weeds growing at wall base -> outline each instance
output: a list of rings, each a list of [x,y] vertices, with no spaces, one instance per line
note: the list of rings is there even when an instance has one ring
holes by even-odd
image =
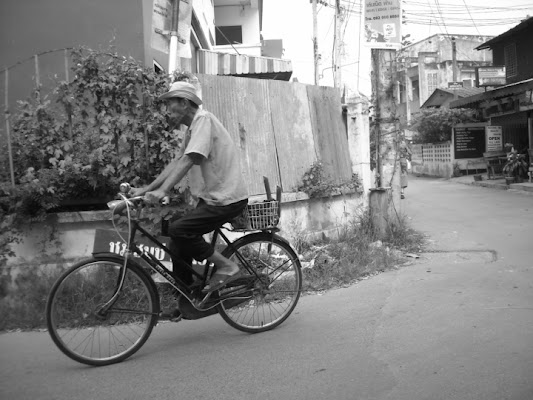
[[[302,254],[304,270],[304,290],[309,291],[325,290],[349,284],[367,276],[395,268],[406,262],[405,253],[416,253],[422,250],[424,241],[423,235],[410,228],[405,217],[401,217],[398,222],[389,224],[386,236],[379,241],[379,236],[368,214],[363,214],[350,222],[339,234],[339,238],[333,242],[323,241],[301,247],[307,249]]]

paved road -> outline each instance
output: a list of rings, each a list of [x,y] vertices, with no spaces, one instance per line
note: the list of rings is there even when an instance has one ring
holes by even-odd
[[[456,400],[532,400],[533,393],[533,196],[459,185],[443,181],[420,179],[412,181],[403,204],[415,226],[432,236],[432,249],[448,251],[428,253],[414,265],[380,275],[349,288],[331,291],[322,296],[305,296],[291,319],[275,330],[264,334],[249,335],[233,330],[217,316],[194,322],[159,325],[141,352],[122,364],[100,368],[81,366],[64,357],[53,346],[46,333],[35,332],[0,335],[0,399],[247,399]],[[492,250],[498,255],[494,262]]]

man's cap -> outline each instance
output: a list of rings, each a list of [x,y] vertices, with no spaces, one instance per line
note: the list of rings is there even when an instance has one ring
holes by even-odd
[[[199,106],[202,104],[202,100],[198,97],[196,93],[196,88],[191,84],[183,81],[179,81],[171,84],[169,91],[159,96],[159,100],[167,100],[171,98],[182,98],[187,99],[193,102]]]

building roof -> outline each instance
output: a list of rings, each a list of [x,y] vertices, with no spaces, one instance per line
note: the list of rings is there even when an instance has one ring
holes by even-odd
[[[499,35],[475,48],[477,50],[482,50],[492,48],[495,44],[499,43],[512,36],[518,33],[527,29],[533,29],[533,17],[529,17],[514,27],[500,35]]]
[[[485,92],[472,96],[456,100],[450,103],[450,108],[457,108],[474,105],[483,101],[496,99],[506,97],[523,93],[529,90],[533,90],[533,78],[519,82],[500,87],[496,89]]]
[[[421,106],[421,108],[440,107],[445,101],[447,99],[454,95],[454,90],[446,88],[437,88],[430,96]],[[463,98],[471,96],[476,95],[485,91],[481,88],[473,87],[470,88],[469,87],[465,88],[455,89],[458,98]]]

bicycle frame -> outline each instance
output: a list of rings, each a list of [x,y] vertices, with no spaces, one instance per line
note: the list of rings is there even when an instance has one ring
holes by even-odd
[[[207,293],[198,305],[194,299],[194,294],[185,282],[172,275],[171,271],[162,264],[155,256],[150,253],[141,251],[135,243],[135,236],[138,231],[145,236],[153,243],[158,246],[170,255],[174,259],[178,258],[171,250],[143,228],[139,223],[138,219],[143,209],[139,209],[135,220],[129,216],[131,227],[128,239],[128,247],[124,257],[125,261],[123,266],[123,270],[120,276],[116,291],[109,301],[100,308],[99,313],[104,313],[111,308],[118,297],[122,288],[127,268],[127,262],[133,251],[141,258],[156,272],[162,275],[168,282],[173,287],[180,293],[199,311],[207,311],[215,306],[213,306],[203,310],[202,306],[210,299],[212,292]],[[181,265],[202,281],[204,287],[213,270],[207,265],[203,274],[199,273],[184,261]],[[211,240],[212,247],[215,245],[219,236],[223,239],[227,246],[231,247],[234,245],[221,230],[221,228],[218,228],[213,231],[213,236]],[[216,305],[225,300],[239,298],[238,293],[243,291],[243,287],[234,290],[230,290],[222,296],[217,298]],[[233,247],[236,256],[248,272],[260,279],[256,271],[252,268],[250,268],[245,258]]]

